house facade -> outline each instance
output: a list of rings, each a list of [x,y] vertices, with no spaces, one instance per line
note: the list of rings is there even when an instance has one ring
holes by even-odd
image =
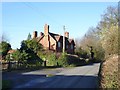
[[[33,34],[33,38],[34,38],[41,44],[42,44],[45,49],[54,51],[58,52],[62,52],[63,48],[63,36],[61,35],[49,32],[49,25],[45,24],[44,29],[44,33],[40,32],[40,36],[37,35],[37,31],[34,31]],[[65,50],[68,54],[69,53],[73,54],[74,52],[75,47],[75,43],[73,39],[69,39],[69,32],[65,32],[65,36],[64,34],[65,37],[64,41],[65,39]]]

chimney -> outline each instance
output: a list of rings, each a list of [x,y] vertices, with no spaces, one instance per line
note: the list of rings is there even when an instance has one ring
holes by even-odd
[[[44,33],[40,32],[40,37],[44,35],[42,34]]]
[[[33,38],[36,38],[37,36],[37,31],[34,31],[33,34]]]
[[[69,38],[69,32],[65,32],[65,37]]]
[[[48,35],[49,31],[49,25],[45,24],[44,29],[44,34],[45,36]]]

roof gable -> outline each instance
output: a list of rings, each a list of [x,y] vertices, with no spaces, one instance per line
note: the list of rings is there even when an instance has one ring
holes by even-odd
[[[49,35],[53,37],[54,40],[59,41],[60,38],[61,36],[62,35],[51,33],[49,31]]]
[[[54,40],[58,42],[59,41],[63,41],[63,36],[61,35],[49,32],[49,34]],[[68,39],[70,38],[65,37],[66,44],[72,44],[72,42],[75,46],[75,43],[73,39]],[[44,33],[42,36],[36,38],[38,42],[44,37]]]

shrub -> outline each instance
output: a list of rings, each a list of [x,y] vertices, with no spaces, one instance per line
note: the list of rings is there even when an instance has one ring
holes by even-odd
[[[75,66],[83,65],[87,64],[86,61],[86,59],[80,59],[79,57],[71,56],[73,55],[68,55],[69,63],[70,64],[74,65]]]
[[[82,58],[89,58],[88,53],[87,51],[80,48],[76,51],[76,54]]]
[[[47,59],[47,65],[50,66],[57,66],[57,62],[56,55],[54,54],[50,54]]]
[[[58,65],[61,66],[65,67],[69,66],[69,61],[68,57],[66,53],[62,53],[62,54],[58,59]]]

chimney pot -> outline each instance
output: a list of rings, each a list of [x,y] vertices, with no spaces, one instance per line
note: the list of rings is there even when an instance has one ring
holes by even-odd
[[[33,34],[33,38],[36,38],[37,36],[37,31],[34,31]]]
[[[40,32],[40,37],[44,35],[42,34],[44,33]]]

